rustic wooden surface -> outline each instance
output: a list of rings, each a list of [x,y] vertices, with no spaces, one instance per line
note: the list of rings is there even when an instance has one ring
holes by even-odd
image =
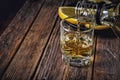
[[[59,33],[60,35],[59,24],[60,20],[57,14],[57,10],[59,6],[68,5],[72,4],[77,2],[77,0],[34,0],[27,0],[24,5],[18,12],[6,29],[3,32],[0,37],[0,80],[120,80],[120,62],[119,64],[120,56],[120,40],[116,39],[116,38],[110,29],[101,31],[96,31],[95,34],[95,46],[93,63],[88,67],[81,67],[83,68],[73,67],[68,65],[64,65],[61,59],[61,54],[59,42]],[[111,55],[114,54],[114,56]]]

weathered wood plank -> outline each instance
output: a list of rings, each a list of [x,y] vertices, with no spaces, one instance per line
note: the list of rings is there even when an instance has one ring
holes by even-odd
[[[94,67],[94,71],[93,80],[120,80],[120,40],[117,40],[113,34],[114,33],[110,30],[104,30],[106,31],[99,32],[98,36],[99,36],[97,40],[97,45],[96,54]]]
[[[51,36],[50,40],[45,51],[41,60],[39,64],[39,68],[38,66],[39,69],[36,73],[35,78],[34,76],[34,80],[42,80],[43,79],[48,80],[48,77],[50,74],[52,70],[53,74],[51,74],[52,79],[51,77],[49,80],[51,79],[52,80],[59,79],[63,80],[58,76],[62,76],[63,75],[63,71],[61,71],[65,69],[63,69],[63,65],[61,61],[61,57],[59,43],[59,35],[58,37],[59,33],[59,26],[55,26],[55,32],[54,30]],[[59,24],[58,21],[57,24]],[[55,73],[58,72],[57,74]],[[54,68],[54,72],[53,70]],[[57,75],[54,75],[55,74]]]
[[[23,43],[22,43],[20,48],[16,54],[13,60],[6,71],[2,78],[3,80],[8,79],[25,80],[27,80],[32,79],[32,75],[34,75],[34,72],[38,63],[39,59],[43,54],[42,53],[46,44],[47,43],[52,30],[56,21],[57,15],[57,10],[59,5],[60,7],[61,2],[64,2],[60,0],[46,0],[45,4],[43,5],[39,14],[37,18],[33,24],[27,35],[24,40]]]
[[[45,51],[42,58],[41,58],[37,71],[35,75],[34,80],[43,80],[41,79],[46,80],[91,80],[92,72],[92,65],[88,67],[83,68],[79,68],[68,66],[63,64],[62,59],[60,48],[59,39],[59,32],[60,34],[59,30],[60,32],[59,27],[59,19],[55,27],[55,28],[52,33],[50,39],[47,46],[46,47]],[[67,5],[71,2],[68,0],[65,5]]]
[[[61,56],[62,58],[60,49],[59,44],[59,28],[58,24],[59,26],[59,20],[57,23],[57,26],[55,26],[55,29],[52,34],[49,42],[42,58],[39,65],[38,69],[34,78],[34,80],[43,80],[41,79],[45,80],[43,79],[48,80],[59,80],[57,79],[61,80],[63,79],[63,77],[64,71],[66,67],[62,62],[61,58]]]
[[[2,35],[1,33],[0,40],[0,77],[1,79],[2,75],[6,69],[13,57],[14,57],[15,53],[19,47],[21,43],[25,36],[25,35],[29,29],[37,14],[40,9],[42,4],[44,0],[39,0],[41,1],[30,3],[32,2],[26,1],[26,2],[24,6],[22,7],[14,18],[12,22],[11,22],[3,33]]]

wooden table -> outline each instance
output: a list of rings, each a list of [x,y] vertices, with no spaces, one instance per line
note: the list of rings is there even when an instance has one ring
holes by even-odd
[[[59,42],[59,37],[60,33],[59,26],[59,22],[60,20],[57,13],[58,7],[63,5],[67,5],[75,2],[77,0],[41,0],[31,1],[27,0],[22,8],[21,8],[13,19],[7,27],[0,36],[0,80],[120,80],[120,62],[119,64],[120,58],[120,40],[116,39],[116,38],[111,30],[109,29],[101,31],[96,31],[95,34],[95,47],[93,63],[90,66],[86,67],[81,67],[81,68],[69,66],[64,65],[61,58],[61,54]],[[111,55],[114,54],[114,56]]]

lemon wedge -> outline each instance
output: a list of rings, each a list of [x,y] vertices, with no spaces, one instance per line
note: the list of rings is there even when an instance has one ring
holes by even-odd
[[[75,7],[69,7],[65,6],[67,7],[59,7],[58,12],[59,17],[62,19],[64,19],[68,17],[72,17],[75,16]],[[66,20],[74,24],[77,24],[77,19],[71,18]]]
[[[68,17],[72,17],[75,16],[75,7],[65,6],[61,6],[63,7],[59,7],[58,10],[58,14],[61,19],[64,19]],[[109,26],[103,25],[98,25],[93,28],[96,30],[101,30],[109,28]],[[68,21],[73,24],[77,24],[77,19],[73,18],[70,18]],[[87,26],[86,25],[86,27],[87,27]]]

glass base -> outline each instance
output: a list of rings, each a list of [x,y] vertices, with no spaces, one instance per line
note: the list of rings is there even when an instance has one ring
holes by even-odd
[[[89,66],[91,63],[91,57],[87,56],[88,57],[80,58],[81,57],[77,58],[72,58],[65,56],[67,55],[62,55],[62,59],[65,64],[69,64],[71,66],[78,67]]]

